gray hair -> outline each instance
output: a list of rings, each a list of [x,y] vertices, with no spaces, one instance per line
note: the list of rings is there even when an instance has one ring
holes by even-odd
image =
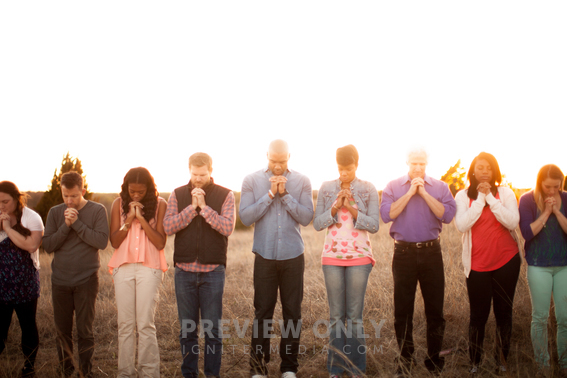
[[[413,146],[407,151],[406,158],[406,162],[410,162],[409,161],[412,156],[424,156],[427,163],[429,160],[429,154],[425,147],[421,146]]]

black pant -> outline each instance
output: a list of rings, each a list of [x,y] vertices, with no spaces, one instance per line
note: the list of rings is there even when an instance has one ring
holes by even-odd
[[[52,296],[55,324],[57,332],[57,349],[59,360],[59,367],[66,376],[70,375],[74,372],[73,357],[73,343],[72,339],[73,321],[73,316],[75,313],[78,338],[79,367],[84,377],[91,376],[92,372],[92,358],[94,351],[94,344],[93,325],[95,314],[95,304],[98,291],[98,272],[89,277],[87,282],[77,286],[66,286],[52,285]]]
[[[13,311],[15,311],[19,321],[21,330],[21,348],[25,358],[24,369],[29,370],[33,369],[39,345],[39,337],[36,322],[37,299],[28,302],[19,304],[0,304],[0,354],[4,350],[9,328],[11,323]]]
[[[289,330],[286,338],[282,333],[279,351],[281,361],[280,372],[298,372],[298,359],[301,319],[301,306],[303,295],[304,255],[288,260],[267,260],[256,254],[254,265],[254,298],[255,316],[251,346],[250,359],[251,375],[258,374],[268,375],[266,365],[270,360],[270,338],[264,337],[264,329],[265,321],[272,320],[279,288],[284,326]]]
[[[427,337],[428,357],[425,362],[426,366],[429,370],[442,369],[444,360],[438,355],[441,350],[445,326],[445,321],[443,315],[444,293],[444,268],[440,245],[437,241],[432,247],[419,248],[412,246],[395,245],[392,267],[394,283],[394,303],[395,319],[394,326],[403,361],[410,361],[414,352],[413,333],[413,318],[416,289],[419,282],[423,298],[427,323]]]
[[[485,326],[489,316],[492,303],[497,326],[497,347],[495,351],[496,362],[502,363],[506,361],[510,348],[510,343],[512,324],[513,299],[521,265],[521,258],[517,253],[512,259],[499,269],[487,272],[471,271],[466,281],[470,305],[469,348],[471,363],[477,365],[482,359],[482,352],[485,333]]]

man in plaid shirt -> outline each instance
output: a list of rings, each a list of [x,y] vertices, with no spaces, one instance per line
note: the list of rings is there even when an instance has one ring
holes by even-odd
[[[164,228],[167,235],[176,234],[174,249],[175,277],[175,288],[178,307],[178,314],[181,327],[180,338],[181,350],[183,358],[181,369],[184,377],[199,377],[198,364],[199,352],[197,327],[200,313],[205,337],[205,357],[204,372],[207,377],[220,377],[220,371],[222,352],[222,344],[220,324],[222,317],[222,300],[224,288],[228,236],[233,233],[235,222],[235,199],[232,191],[216,184],[212,178],[212,158],[204,153],[195,153],[189,158],[190,182],[174,191],[169,198],[167,209],[164,219]]]

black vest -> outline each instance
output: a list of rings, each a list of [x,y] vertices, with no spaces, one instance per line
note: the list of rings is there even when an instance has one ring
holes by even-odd
[[[174,245],[174,263],[191,263],[197,260],[202,264],[217,264],[226,265],[226,259],[228,242],[228,238],[212,228],[201,215],[197,215],[188,226],[182,229],[176,233]],[[202,188],[206,193],[205,198],[205,203],[219,214],[221,214],[223,204],[230,190],[221,186],[214,184],[212,177],[211,182]],[[175,194],[178,201],[178,212],[180,213],[187,207],[192,204],[192,199],[191,192],[193,188],[190,182],[189,184],[175,189]]]

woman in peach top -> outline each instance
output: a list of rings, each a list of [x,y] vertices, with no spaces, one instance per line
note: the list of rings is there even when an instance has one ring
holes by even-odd
[[[167,205],[166,201],[159,196],[153,178],[147,169],[140,167],[129,170],[125,177],[120,195],[112,204],[111,214],[110,239],[112,246],[116,249],[108,265],[113,276],[118,314],[118,377],[160,377],[160,360],[154,320],[156,307],[159,297],[159,288],[162,281],[163,272],[168,270],[164,255],[166,236],[163,226],[163,220]],[[135,365],[136,337],[136,327],[138,334],[138,370]]]

